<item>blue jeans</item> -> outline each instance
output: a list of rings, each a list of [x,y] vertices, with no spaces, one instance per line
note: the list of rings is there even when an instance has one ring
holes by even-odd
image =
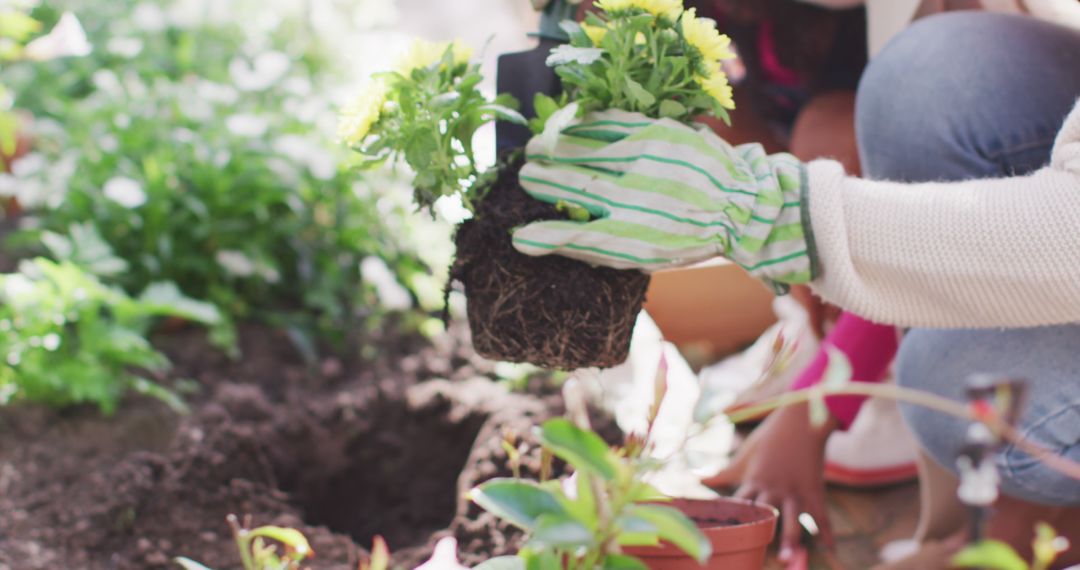
[[[858,89],[856,123],[863,169],[868,177],[901,181],[959,180],[1024,174],[1047,164],[1056,134],[1080,94],[1080,33],[1025,17],[973,12],[956,12],[923,19],[895,38],[869,66]],[[900,384],[963,401],[966,378],[976,372],[1027,378],[1030,391],[1020,430],[1027,438],[1064,456],[1080,462],[1080,325],[1012,330],[910,330],[902,341],[897,370]],[[1035,502],[1056,505],[1080,505],[1080,483],[1059,474],[1010,446],[998,455],[1003,493]],[[966,432],[967,423],[922,408],[904,405],[904,417],[926,451],[944,466],[952,467]]]

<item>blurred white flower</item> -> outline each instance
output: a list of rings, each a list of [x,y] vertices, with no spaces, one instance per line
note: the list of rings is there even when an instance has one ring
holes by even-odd
[[[267,131],[269,127],[269,122],[267,119],[250,114],[236,114],[226,118],[226,126],[230,132],[238,136],[253,138],[257,138],[263,136]]]
[[[442,219],[450,223],[455,225],[471,218],[472,214],[464,205],[460,196],[455,194],[450,196],[442,196],[435,201],[434,205],[434,209],[437,215]]]
[[[119,141],[115,135],[107,134],[99,138],[99,147],[104,151],[108,153],[114,153],[119,147]]]
[[[232,59],[229,66],[230,75],[236,87],[243,91],[262,91],[272,86],[284,78],[291,65],[291,59],[285,54],[278,51],[266,51],[256,56],[250,65],[241,58]]]
[[[13,301],[32,292],[34,288],[33,283],[24,275],[20,273],[7,275],[3,281],[4,288],[3,292],[8,301]]]
[[[133,179],[125,177],[115,177],[106,182],[103,191],[105,197],[127,208],[136,208],[146,203],[147,196],[139,182]]]
[[[107,69],[103,69],[94,72],[92,76],[92,81],[96,89],[101,92],[113,97],[118,97],[123,94],[124,88],[115,72]]]
[[[173,135],[174,140],[181,143],[190,144],[196,140],[196,136],[194,132],[186,128],[178,128],[174,130]]]
[[[196,90],[196,94],[201,98],[211,102],[226,105],[232,105],[236,103],[239,98],[239,92],[231,86],[205,80],[200,80],[197,85]]]
[[[410,294],[399,282],[384,260],[375,256],[369,256],[362,261],[360,266],[362,279],[373,286],[381,304],[386,308],[393,310],[404,310],[412,307],[412,299]]]
[[[168,9],[167,14],[168,22],[177,27],[188,28],[203,25],[212,25],[225,24],[239,19],[236,10],[235,1],[224,2],[217,0],[175,0]]]
[[[166,14],[159,6],[151,2],[140,2],[132,14],[132,21],[136,28],[144,32],[153,33],[163,31],[167,26]]]
[[[54,333],[49,333],[43,338],[42,343],[43,348],[48,351],[54,351],[58,349],[61,344],[61,338],[58,334]]]
[[[7,173],[0,173],[0,197],[12,197],[16,195],[19,187],[19,183],[15,177]]]
[[[436,545],[431,559],[415,569],[417,570],[469,570],[468,567],[464,566],[459,562],[457,554],[457,542],[455,538],[451,537],[445,537],[439,541]]]
[[[92,47],[78,18],[70,12],[65,12],[56,25],[48,34],[35,39],[26,45],[24,51],[24,56],[29,59],[39,61],[65,57],[80,57],[88,55],[92,52]]]
[[[17,178],[23,178],[34,175],[43,171],[47,165],[47,159],[41,153],[31,152],[13,161],[10,168],[12,174]]]
[[[136,57],[142,50],[144,46],[143,42],[139,38],[121,37],[114,37],[109,40],[106,47],[109,53],[130,59]]]
[[[215,257],[216,262],[230,275],[234,277],[243,278],[249,277],[255,274],[258,269],[256,265],[247,255],[242,252],[234,250],[219,250]]]
[[[334,157],[316,141],[297,135],[286,135],[276,139],[272,145],[275,152],[296,162],[305,165],[313,177],[320,180],[330,180],[337,172],[337,163]]]

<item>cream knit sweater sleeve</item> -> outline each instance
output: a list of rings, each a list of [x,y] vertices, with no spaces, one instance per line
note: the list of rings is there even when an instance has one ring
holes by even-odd
[[[1080,104],[1067,118],[1056,142],[1050,165],[1028,176],[948,183],[904,184],[864,180],[846,176],[838,163],[817,160],[808,166],[807,205],[821,272],[813,287],[825,299],[874,321],[905,326],[947,328],[1025,327],[1080,322]]]

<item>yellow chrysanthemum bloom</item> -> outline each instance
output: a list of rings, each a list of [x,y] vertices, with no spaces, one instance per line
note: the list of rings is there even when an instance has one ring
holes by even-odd
[[[684,38],[692,46],[710,63],[736,57],[730,48],[731,40],[728,36],[722,34],[717,30],[715,22],[709,19],[696,17],[696,8],[692,8],[683,13],[682,20],[682,29]]]
[[[367,136],[372,128],[379,120],[383,106],[387,99],[387,85],[381,80],[375,80],[351,103],[342,110],[339,120],[338,131],[338,140],[351,146],[361,143]]]
[[[592,42],[594,46],[599,46],[608,33],[608,28],[605,26],[597,26],[586,23],[582,23],[581,26],[583,30]]]
[[[409,76],[413,70],[429,67],[440,61],[447,49],[452,47],[454,63],[458,65],[466,63],[471,59],[473,52],[471,47],[459,41],[449,42],[431,42],[417,38],[413,43],[408,51],[397,63],[396,70],[403,75]]]
[[[698,76],[696,80],[705,92],[719,103],[723,107],[730,110],[735,110],[735,103],[733,99],[733,90],[725,73],[718,66],[709,76]]]
[[[637,8],[642,9],[658,17],[665,16],[673,20],[677,20],[683,11],[683,0],[600,0],[595,4],[603,10],[610,13],[633,8]]]

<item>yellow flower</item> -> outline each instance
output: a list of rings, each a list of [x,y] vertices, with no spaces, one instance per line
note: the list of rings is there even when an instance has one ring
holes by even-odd
[[[664,16],[674,21],[678,19],[683,10],[683,0],[599,0],[596,5],[606,12],[610,13],[633,8],[638,8],[646,11],[657,17]]]
[[[599,46],[608,33],[608,28],[605,26],[596,26],[586,23],[582,23],[581,26],[586,34],[595,46]]]
[[[367,136],[372,128],[379,120],[382,108],[387,98],[387,85],[381,80],[374,80],[356,99],[342,110],[339,120],[338,131],[338,140],[351,146],[361,143]]]
[[[725,73],[718,66],[707,76],[697,76],[696,80],[705,92],[719,103],[723,107],[734,111],[735,105],[733,98],[733,90]]]
[[[460,41],[448,42],[431,42],[417,38],[413,43],[408,51],[397,63],[396,70],[403,75],[408,76],[413,70],[430,67],[441,60],[447,49],[452,48],[454,64],[458,65],[469,62],[473,54],[472,48]]]
[[[709,64],[722,60],[734,58],[735,54],[730,49],[731,39],[727,36],[719,33],[716,27],[715,22],[709,19],[696,17],[696,8],[691,8],[682,15],[682,27],[683,35],[687,42],[696,49]]]

